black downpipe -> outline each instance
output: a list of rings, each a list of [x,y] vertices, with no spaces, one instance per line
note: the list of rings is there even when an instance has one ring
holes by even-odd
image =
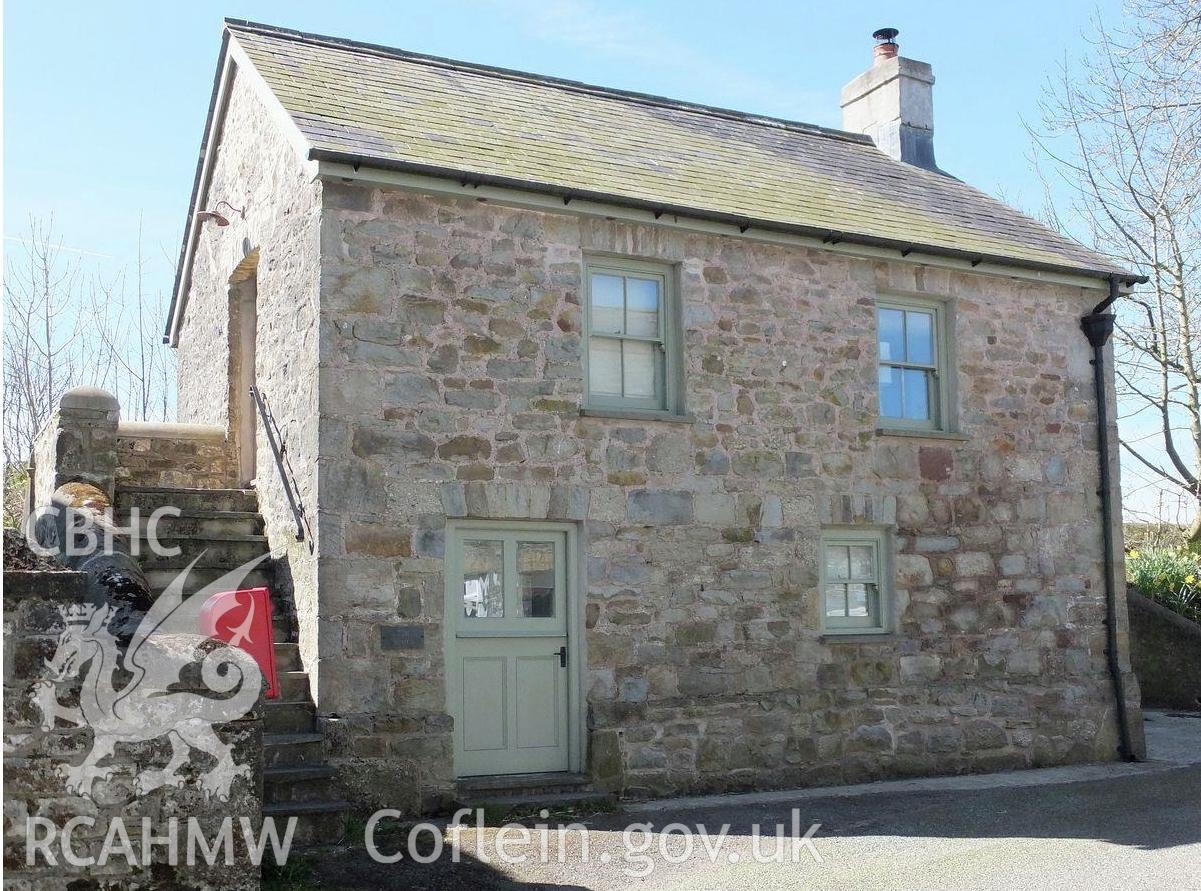
[[[1099,495],[1101,501],[1104,577],[1106,600],[1107,661],[1115,698],[1118,721],[1120,756],[1127,761],[1137,760],[1132,744],[1126,706],[1125,685],[1119,658],[1118,643],[1115,561],[1114,522],[1110,461],[1111,455],[1104,349],[1112,334],[1115,317],[1113,313],[1104,312],[1118,299],[1118,279],[1110,277],[1109,296],[1081,319],[1081,326],[1093,350],[1092,360],[1095,396],[1097,405],[1097,427],[1100,481]]]

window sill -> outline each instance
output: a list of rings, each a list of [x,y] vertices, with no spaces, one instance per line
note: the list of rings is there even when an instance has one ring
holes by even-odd
[[[963,434],[955,432],[906,428],[878,427],[875,432],[877,436],[891,436],[915,438],[935,439],[949,441],[967,442],[971,438]]]
[[[579,414],[583,417],[589,417],[615,419],[653,421],[660,421],[669,423],[692,424],[695,420],[693,416],[685,414],[677,414],[672,412],[629,409],[580,408]]]
[[[878,632],[849,632],[845,633],[825,632],[819,638],[819,642],[823,644],[854,644],[895,642],[898,638],[897,633],[892,631],[882,631]]]

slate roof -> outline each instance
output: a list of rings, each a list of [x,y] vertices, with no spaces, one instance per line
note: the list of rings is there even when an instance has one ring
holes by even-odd
[[[311,146],[310,157],[450,176],[613,202],[843,240],[903,247],[1040,268],[1130,277],[1129,271],[952,177],[898,162],[878,151],[866,136],[426,56],[239,21],[227,21],[227,27]]]

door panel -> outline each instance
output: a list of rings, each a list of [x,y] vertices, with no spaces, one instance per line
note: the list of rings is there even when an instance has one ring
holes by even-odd
[[[518,748],[556,748],[560,745],[562,734],[560,724],[562,716],[559,707],[559,689],[562,685],[560,678],[566,672],[560,667],[558,654],[516,657],[516,744]]]
[[[462,659],[463,673],[463,749],[470,751],[504,750],[507,744],[506,732],[508,704],[506,660],[502,656],[492,657],[470,657]]]
[[[569,770],[570,764],[569,728],[570,678],[569,660],[561,659],[560,649],[569,646],[567,621],[569,584],[567,533],[540,526],[480,523],[453,528],[447,538],[447,674],[449,707],[454,721],[454,751],[456,776]]]

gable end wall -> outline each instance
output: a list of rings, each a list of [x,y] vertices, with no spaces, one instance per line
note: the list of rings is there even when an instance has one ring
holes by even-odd
[[[276,585],[294,598],[300,620],[301,644],[309,665],[316,669],[316,549],[318,290],[321,187],[246,75],[238,71],[234,76],[205,206],[213,209],[222,199],[245,211],[244,217],[220,207],[231,223],[226,228],[205,222],[196,247],[189,296],[179,336],[179,419],[184,422],[222,425],[235,439],[239,410],[235,391],[238,322],[236,292],[253,282],[257,300],[256,384],[264,394],[287,449],[289,474],[310,527],[303,543],[296,540],[296,524],[261,423],[256,421],[256,490],[276,564]]]

